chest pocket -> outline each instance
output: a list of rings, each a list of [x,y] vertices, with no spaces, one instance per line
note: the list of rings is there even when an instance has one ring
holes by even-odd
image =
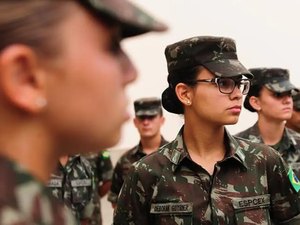
[[[86,204],[91,199],[92,187],[92,180],[90,179],[77,179],[71,181],[72,191],[72,201],[75,205],[77,203]]]
[[[234,207],[236,223],[238,225],[271,225],[270,215],[269,214],[270,200],[270,196],[271,195],[268,194],[264,195],[254,196],[243,198],[237,198],[232,200],[233,207]]]
[[[189,202],[183,202],[177,203],[171,202],[173,203],[155,203],[151,204],[150,214],[154,217],[154,221],[156,221],[152,224],[169,225],[192,225],[193,213],[193,203]]]

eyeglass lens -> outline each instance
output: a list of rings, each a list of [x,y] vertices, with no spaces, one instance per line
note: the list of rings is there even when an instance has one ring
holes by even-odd
[[[238,80],[234,80],[230,78],[218,78],[217,82],[219,89],[220,92],[225,94],[229,94],[233,92],[236,85],[241,90],[242,94],[247,94],[249,90],[250,86],[250,81],[245,79]]]

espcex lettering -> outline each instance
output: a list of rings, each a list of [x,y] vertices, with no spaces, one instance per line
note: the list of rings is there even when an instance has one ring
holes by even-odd
[[[261,198],[256,198],[244,200],[242,200],[238,202],[239,206],[239,207],[243,208],[241,207],[249,207],[254,206],[261,205],[266,203],[264,197],[259,197]]]

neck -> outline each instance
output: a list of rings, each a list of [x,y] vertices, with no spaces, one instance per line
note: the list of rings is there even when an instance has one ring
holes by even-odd
[[[45,132],[37,126],[31,124],[30,126],[26,123],[11,123],[11,125],[5,124],[5,127],[2,123],[0,127],[4,127],[6,128],[0,129],[1,134],[0,139],[0,154],[5,157],[8,158],[24,168],[33,176],[45,184],[47,182],[50,174],[56,166],[58,157],[51,146],[49,141],[46,137]]]
[[[281,139],[283,135],[285,126],[285,121],[272,121],[267,119],[263,117],[259,117],[258,121],[258,125],[259,131],[264,143],[268,145],[274,145],[278,143]]]
[[[190,156],[193,161],[198,164],[202,166],[209,174],[213,174],[215,164],[223,159],[226,151],[224,143],[224,126],[217,126],[213,127],[212,125],[206,124],[198,124],[186,122],[184,128],[183,135],[186,146]]]
[[[146,154],[149,154],[157,150],[160,146],[161,140],[162,138],[159,132],[158,134],[152,137],[141,137],[141,141],[140,139],[143,148],[143,152]]]

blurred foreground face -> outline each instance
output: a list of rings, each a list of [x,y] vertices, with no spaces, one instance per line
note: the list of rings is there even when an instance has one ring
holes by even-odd
[[[126,111],[127,101],[125,94],[125,86],[136,79],[136,72],[130,61],[120,47],[120,43],[119,31],[117,27],[108,27],[104,24],[96,20],[81,8],[76,6],[70,14],[61,25],[58,32],[61,36],[62,47],[60,56],[49,66],[51,73],[47,76],[48,102],[48,112],[49,125],[53,130],[59,139],[60,145],[69,151],[92,151],[101,148],[109,147],[117,143],[120,137],[121,126],[125,121],[129,119],[129,115]]]

